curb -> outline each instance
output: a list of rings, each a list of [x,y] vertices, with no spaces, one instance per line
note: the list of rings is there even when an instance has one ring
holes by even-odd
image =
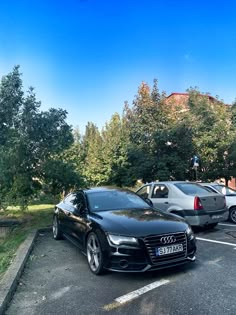
[[[18,284],[18,280],[19,280],[32,249],[39,233],[49,231],[51,230],[51,226],[50,228],[45,228],[37,230],[29,234],[25,241],[21,244],[16,253],[16,255],[13,261],[7,270],[0,282],[0,315],[3,315],[16,289]]]

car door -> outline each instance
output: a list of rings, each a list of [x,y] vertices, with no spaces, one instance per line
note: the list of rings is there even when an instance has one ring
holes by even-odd
[[[73,220],[72,216],[74,212],[74,202],[76,195],[73,193],[71,193],[65,198],[61,204],[60,211],[60,223],[64,232],[68,234],[71,234],[71,225]]]
[[[89,224],[90,222],[88,219],[88,209],[86,199],[84,194],[81,190],[81,192],[76,193],[75,199],[73,201],[73,209],[72,214],[70,218],[70,233],[71,235],[76,241],[81,248],[83,248],[83,243],[84,237],[86,233],[89,228]]]
[[[168,187],[165,184],[157,183],[152,186],[152,187],[150,198],[154,206],[155,207],[161,210],[165,211],[169,208],[170,204],[169,199],[169,191]]]
[[[57,206],[58,210],[58,217],[62,231],[66,233],[69,233],[68,226],[68,221],[73,209],[71,208],[73,199],[75,198],[73,193],[69,193]]]

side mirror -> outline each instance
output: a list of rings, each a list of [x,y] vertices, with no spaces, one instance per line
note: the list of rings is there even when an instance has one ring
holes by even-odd
[[[85,215],[88,211],[88,209],[86,208],[81,208],[81,206],[79,210],[76,206],[75,208],[74,213],[76,216],[81,216]]]

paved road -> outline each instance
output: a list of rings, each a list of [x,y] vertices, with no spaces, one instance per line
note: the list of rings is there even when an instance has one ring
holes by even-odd
[[[236,275],[235,271],[236,259],[236,226],[229,226],[221,225],[212,231],[199,231],[195,234],[199,239],[197,261],[193,264],[168,270],[141,274],[132,274],[108,273],[103,276],[95,276],[89,271],[85,257],[71,244],[67,241],[54,241],[49,233],[41,234],[38,239],[22,276],[17,290],[7,311],[6,315],[51,315],[72,315],[77,314],[81,315],[106,314],[151,315],[183,315],[187,314],[200,315],[236,315]],[[132,297],[138,289],[137,298],[132,298],[127,302],[122,304],[115,302],[115,299],[132,292]],[[154,283],[157,287],[143,294],[144,287]],[[212,239],[217,241],[225,243],[212,243]],[[163,279],[167,282],[162,283]]]

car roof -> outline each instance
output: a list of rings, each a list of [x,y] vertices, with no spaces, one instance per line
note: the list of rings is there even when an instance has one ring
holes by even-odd
[[[176,184],[180,183],[191,184],[198,184],[197,182],[187,181],[153,181],[155,182],[147,183],[148,184]]]
[[[102,186],[100,187],[93,187],[82,189],[80,190],[82,190],[87,194],[89,194],[97,192],[116,191],[121,191],[126,192],[124,191],[132,192],[131,190],[114,187],[110,187]]]
[[[225,185],[220,183],[214,182],[209,182],[211,183],[205,182],[199,182],[199,184],[203,185],[207,185],[216,186],[214,185],[221,186],[225,186]]]

